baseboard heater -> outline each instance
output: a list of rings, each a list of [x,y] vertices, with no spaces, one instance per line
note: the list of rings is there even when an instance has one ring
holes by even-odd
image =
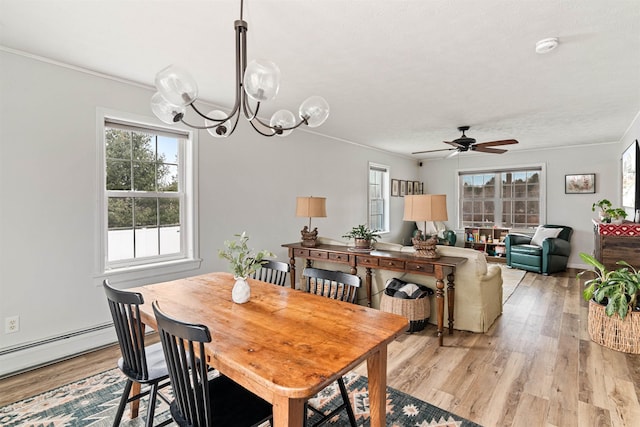
[[[55,336],[7,348],[0,351],[0,378],[13,375],[44,366],[113,344],[117,342],[113,322],[108,322],[100,325]]]

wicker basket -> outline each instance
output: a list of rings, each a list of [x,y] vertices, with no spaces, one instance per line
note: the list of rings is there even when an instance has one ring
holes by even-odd
[[[628,312],[624,320],[623,320],[616,314],[610,317],[606,315],[605,306],[589,300],[588,329],[589,335],[594,342],[611,349],[627,353],[640,354],[640,312],[632,311]]]
[[[430,315],[430,304],[429,297],[427,297],[416,299],[405,299],[392,297],[383,292],[382,294],[380,305],[380,310],[386,312],[401,315],[407,318],[410,323],[408,331],[411,333],[423,330],[426,325],[426,321]]]

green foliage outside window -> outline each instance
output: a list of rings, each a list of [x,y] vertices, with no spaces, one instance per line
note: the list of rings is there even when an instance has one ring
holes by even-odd
[[[178,159],[167,159],[165,153],[160,150],[157,135],[118,129],[106,128],[106,187],[107,191],[140,192],[156,193],[139,197],[109,197],[108,206],[108,229],[117,229],[139,227],[150,227],[180,225],[180,202],[178,197],[164,197],[178,192]],[[178,139],[174,139],[176,148],[173,148],[177,154]],[[163,197],[156,196],[160,192]]]

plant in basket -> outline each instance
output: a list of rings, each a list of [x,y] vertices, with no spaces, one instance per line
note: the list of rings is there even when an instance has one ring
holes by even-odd
[[[632,266],[623,260],[617,262],[621,267],[615,270],[607,270],[605,266],[592,256],[584,253],[579,253],[582,260],[595,268],[578,273],[577,277],[579,278],[588,273],[595,275],[592,279],[586,280],[584,284],[583,298],[589,302],[588,333],[593,341],[615,350],[629,353],[640,354],[640,337],[634,332],[640,328],[640,310],[638,297],[640,290],[640,273]]]
[[[638,310],[638,293],[640,289],[640,275],[633,266],[624,261],[618,261],[617,264],[623,267],[612,271],[608,271],[605,266],[592,256],[585,253],[579,253],[582,260],[594,267],[594,270],[589,270],[578,273],[578,277],[590,272],[596,274],[595,278],[585,281],[586,288],[583,292],[583,298],[587,301],[592,299],[596,302],[606,306],[605,312],[608,316],[612,316],[617,313],[623,320],[629,311]]]

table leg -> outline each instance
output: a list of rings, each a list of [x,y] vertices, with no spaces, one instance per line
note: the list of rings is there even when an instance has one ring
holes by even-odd
[[[295,260],[294,252],[292,248],[290,248],[289,250],[290,278],[290,285],[292,289],[296,289],[295,282],[296,284],[296,278],[295,280],[296,275]]]
[[[276,395],[273,404],[273,427],[279,427],[304,426],[304,407],[305,399],[290,399],[285,396]]]
[[[437,316],[437,335],[439,339],[439,346],[443,346],[443,334],[444,312],[444,278],[443,267],[439,265],[435,265],[436,289],[436,294]]]
[[[370,267],[366,267],[365,286],[366,286],[367,300],[368,307],[372,307],[372,300],[371,296],[372,292],[372,270]]]
[[[381,345],[378,350],[371,355],[367,360],[368,385],[370,412],[370,427],[386,427],[386,409],[387,349],[387,345]]]
[[[454,274],[453,270],[447,277],[448,282],[447,287],[448,311],[448,320],[449,334],[453,334],[454,316],[455,292],[454,278]]]

